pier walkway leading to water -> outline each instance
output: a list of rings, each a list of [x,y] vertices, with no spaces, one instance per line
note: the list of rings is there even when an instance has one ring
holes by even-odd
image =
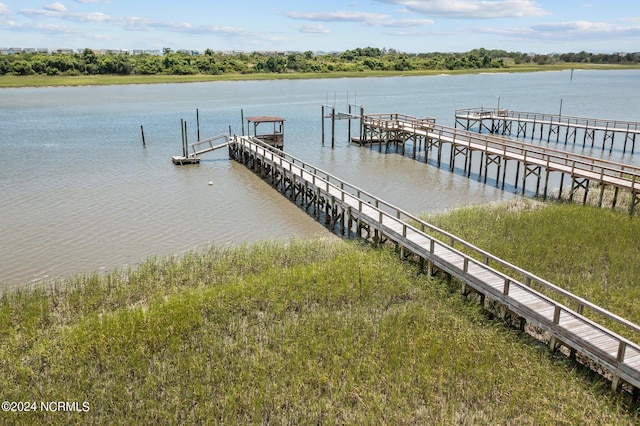
[[[246,165],[284,195],[340,235],[355,236],[379,243],[393,241],[402,259],[413,258],[431,275],[439,271],[460,283],[462,295],[468,296],[475,293],[483,304],[493,302],[500,306],[500,315],[518,318],[521,329],[548,344],[551,352],[566,346],[571,356],[579,355],[582,362],[611,379],[612,389],[618,390],[623,386],[638,398],[640,386],[640,344],[621,335],[632,335],[636,341],[640,327],[533,274],[507,262],[388,203],[383,200],[305,162],[251,137],[234,136],[229,145],[230,157]]]
[[[184,156],[173,156],[172,161],[174,164],[179,165],[198,164],[200,161],[200,155],[206,153],[214,151],[228,146],[229,140],[229,136],[225,134],[221,134],[198,141],[187,145],[183,134],[183,146]]]
[[[506,135],[513,135],[513,125],[516,125],[515,136],[525,138],[529,134],[532,141],[538,133],[539,140],[545,139],[551,143],[555,136],[555,143],[561,142],[576,144],[579,130],[581,132],[582,146],[594,148],[598,133],[602,135],[601,148],[604,152],[608,144],[610,154],[614,147],[614,140],[622,138],[622,152],[626,154],[628,147],[632,155],[635,150],[636,138],[640,133],[640,122],[599,119],[541,113],[512,111],[507,109],[487,108],[480,107],[455,110],[455,127],[459,125],[467,130],[477,126],[479,132],[485,130],[490,133]],[[491,125],[485,124],[486,120]]]
[[[196,157],[202,154],[214,151],[227,146],[229,141],[229,136],[225,134],[222,134],[215,136],[198,141],[189,145],[191,151],[188,156],[194,156]]]
[[[479,133],[440,125],[430,118],[420,119],[402,114],[392,113],[389,114],[368,114],[363,117],[363,132],[361,137],[351,138],[353,142],[363,145],[378,144],[381,151],[384,144],[388,151],[389,145],[401,146],[404,154],[406,143],[410,143],[413,149],[412,155],[415,160],[418,151],[424,147],[426,162],[430,151],[436,151],[438,168],[441,164],[443,151],[449,148],[450,170],[454,171],[456,159],[464,155],[464,172],[469,177],[472,171],[472,161],[474,153],[480,155],[478,174],[486,182],[491,168],[495,169],[496,187],[501,183],[504,190],[508,162],[516,162],[515,189],[521,184],[524,195],[527,177],[533,176],[537,180],[535,196],[542,195],[543,199],[547,198],[550,172],[560,173],[560,185],[558,196],[562,195],[565,176],[570,178],[569,200],[580,189],[584,190],[583,203],[586,203],[591,181],[599,184],[599,206],[603,205],[605,187],[613,188],[612,207],[616,206],[620,189],[630,194],[629,212],[633,213],[636,205],[640,204],[640,167],[599,159],[555,149],[534,145],[504,137]],[[545,185],[540,189],[542,179]],[[520,169],[523,173],[520,181]]]

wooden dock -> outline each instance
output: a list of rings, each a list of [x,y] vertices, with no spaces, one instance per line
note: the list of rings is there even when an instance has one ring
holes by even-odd
[[[228,146],[229,140],[229,136],[225,134],[221,134],[192,143],[185,147],[186,151],[186,155],[178,156],[172,156],[172,162],[176,165],[200,164],[200,155],[220,149]]]
[[[527,177],[534,176],[537,181],[535,196],[541,195],[543,199],[547,198],[550,173],[560,173],[560,185],[559,196],[561,196],[566,175],[570,180],[569,198],[573,199],[574,194],[580,189],[584,190],[585,203],[592,182],[599,184],[599,205],[603,206],[605,187],[613,188],[612,208],[616,206],[620,190],[629,192],[630,196],[629,212],[633,213],[636,205],[640,204],[640,167],[599,159],[555,149],[538,146],[504,137],[485,134],[439,125],[431,118],[421,119],[401,114],[368,114],[363,117],[363,136],[351,140],[362,145],[378,144],[379,151],[384,146],[388,150],[390,145],[401,146],[404,155],[407,142],[412,145],[412,156],[415,160],[418,151],[424,149],[426,162],[430,152],[435,152],[438,167],[440,167],[444,150],[449,149],[450,169],[454,170],[457,157],[464,157],[464,173],[470,177],[472,170],[472,160],[474,155],[480,155],[478,174],[486,184],[489,173],[495,172],[496,187],[501,183],[504,190],[508,162],[516,162],[515,188],[520,186],[524,195]],[[542,179],[545,183],[541,189]]]
[[[537,137],[541,140],[545,139],[550,142],[563,143],[579,144],[578,132],[581,136],[582,147],[589,146],[593,149],[597,139],[601,143],[600,148],[604,151],[608,145],[610,153],[614,148],[614,140],[622,140],[622,152],[626,153],[628,148],[632,155],[635,150],[636,138],[640,132],[640,122],[599,119],[541,113],[512,111],[507,109],[481,108],[458,109],[455,113],[455,128],[459,125],[467,131],[476,126],[479,132],[486,131],[493,134],[512,135],[526,139],[529,134],[531,141]],[[515,124],[515,132],[512,130]]]
[[[579,354],[585,358],[593,369],[611,380],[612,389],[619,390],[622,385],[637,398],[640,387],[640,345],[601,324],[602,319],[622,327],[637,337],[640,327],[533,274],[521,269],[374,196],[345,181],[251,137],[235,136],[229,143],[230,157],[246,165],[283,194],[340,235],[356,236],[378,242],[393,241],[403,259],[413,258],[429,273],[441,272],[460,283],[461,292],[465,295],[477,294],[482,303],[497,302],[502,316],[510,315],[520,320],[521,330],[526,322],[537,328],[533,336],[549,345],[551,352],[566,346],[572,355]],[[437,128],[430,128],[427,133],[432,134]],[[557,299],[565,300],[567,304],[559,303]]]

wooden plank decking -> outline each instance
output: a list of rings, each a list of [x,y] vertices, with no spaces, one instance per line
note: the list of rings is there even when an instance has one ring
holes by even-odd
[[[589,141],[593,149],[596,139],[596,132],[600,132],[602,136],[602,150],[606,149],[606,144],[610,142],[609,151],[613,151],[614,139],[624,137],[622,148],[623,153],[627,153],[628,143],[632,155],[635,151],[636,139],[640,132],[640,122],[580,117],[556,114],[514,111],[506,109],[482,108],[462,108],[455,111],[456,126],[461,125],[467,130],[477,123],[479,131],[486,130],[491,133],[514,134],[518,137],[526,137],[531,125],[530,135],[532,140],[536,137],[536,133],[539,132],[539,140],[543,139],[546,127],[546,139],[550,142],[555,134],[555,141],[560,142],[562,136],[565,144],[569,142],[576,144],[578,131],[582,132],[582,146],[586,147]],[[517,125],[515,133],[512,131],[513,123]],[[485,120],[491,122],[491,127],[484,124]]]
[[[272,148],[255,139],[236,136],[230,143],[230,156],[243,162],[266,177],[270,177],[273,185],[306,209],[313,205],[317,214],[324,208],[327,222],[340,226],[340,233],[351,232],[355,223],[358,234],[363,227],[375,230],[377,236],[392,239],[398,246],[403,256],[415,255],[430,271],[435,268],[457,279],[466,288],[499,303],[505,309],[547,333],[552,351],[560,345],[568,347],[572,352],[581,354],[611,374],[613,388],[618,390],[621,381],[630,385],[635,393],[640,387],[640,345],[618,334],[591,318],[596,315],[625,328],[637,337],[640,327],[561,288],[486,252],[344,181],[281,151]],[[549,295],[553,294],[575,306],[574,310],[556,300]],[[544,294],[534,288],[543,288]]]
[[[640,200],[640,167],[590,157],[561,150],[538,146],[504,137],[484,134],[439,125],[428,119],[422,120],[399,114],[371,114],[363,117],[364,136],[358,143],[365,144],[369,140],[399,143],[403,145],[407,142],[413,143],[413,157],[416,158],[416,148],[424,142],[425,150],[429,147],[437,147],[439,165],[444,143],[450,146],[451,167],[453,171],[457,155],[465,155],[465,173],[471,174],[471,159],[474,153],[482,153],[478,174],[485,177],[486,182],[489,165],[494,164],[497,169],[496,176],[496,184],[500,179],[500,167],[504,165],[502,172],[502,184],[504,188],[507,161],[517,161],[519,170],[523,164],[522,185],[522,193],[525,189],[526,178],[533,174],[538,177],[538,188],[543,175],[545,180],[543,198],[547,197],[549,173],[554,172],[569,176],[572,180],[571,196],[576,188],[581,187],[585,189],[585,199],[589,181],[600,183],[601,196],[600,203],[602,203],[602,194],[606,185],[615,189],[616,193],[620,190],[627,191],[632,195],[629,209],[631,213]],[[520,183],[516,174],[516,189]]]

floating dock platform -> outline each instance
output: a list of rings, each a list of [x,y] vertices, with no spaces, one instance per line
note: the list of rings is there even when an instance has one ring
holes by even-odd
[[[200,158],[191,156],[187,157],[183,156],[172,156],[172,160],[173,164],[178,165],[200,164]]]

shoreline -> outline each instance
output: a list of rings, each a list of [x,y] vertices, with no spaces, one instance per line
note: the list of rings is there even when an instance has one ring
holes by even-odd
[[[340,72],[320,73],[291,73],[233,74],[211,75],[202,74],[188,75],[132,75],[50,76],[37,75],[25,76],[6,75],[0,77],[0,89],[9,88],[26,88],[95,86],[141,84],[162,84],[240,81],[296,80],[333,78],[404,77],[450,75],[488,74],[542,72],[576,70],[640,70],[640,65],[609,65],[570,63],[551,65],[518,65],[505,68],[490,68],[451,70],[387,71]]]

